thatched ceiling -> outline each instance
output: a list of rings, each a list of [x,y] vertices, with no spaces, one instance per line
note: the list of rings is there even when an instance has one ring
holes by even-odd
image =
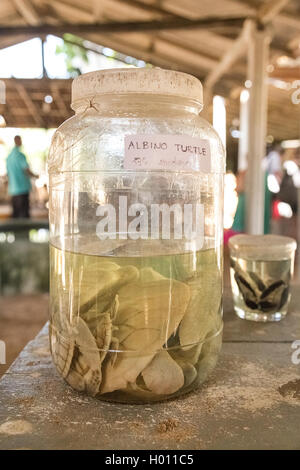
[[[200,22],[206,17],[233,18],[259,17],[262,23],[268,20],[270,5],[278,4],[279,14],[274,14],[270,26],[273,36],[270,61],[275,67],[272,75],[291,82],[297,78],[297,70],[288,69],[282,78],[283,71],[278,68],[277,61],[279,57],[286,56],[295,59],[300,53],[300,0],[294,0],[200,0],[84,0],[0,0],[0,49],[33,37],[43,37],[50,32],[59,36],[66,32],[72,32],[93,42],[157,65],[191,73],[205,81],[216,68],[222,59],[233,47],[242,30],[242,19],[208,26]],[[0,113],[4,115],[8,125],[23,126],[56,126],[72,113],[69,109],[70,95],[70,81],[44,79],[38,80],[6,81],[8,93],[7,105],[0,107]],[[269,114],[268,133],[278,138],[294,138],[299,135],[300,107],[291,103],[292,90],[282,90],[270,84],[269,91]],[[246,77],[246,52],[225,72],[215,86],[215,92],[221,93],[228,98],[228,111],[229,121],[238,115],[238,92],[243,85]],[[51,94],[54,98],[50,113],[43,104],[44,94]]]

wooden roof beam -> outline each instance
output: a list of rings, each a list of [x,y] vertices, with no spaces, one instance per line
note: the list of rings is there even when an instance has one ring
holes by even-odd
[[[67,107],[60,93],[60,91],[58,87],[53,84],[51,84],[51,92],[54,98],[54,99],[57,103],[59,108],[64,115],[68,114],[72,113],[71,112],[70,108]]]
[[[13,0],[13,2],[16,8],[21,15],[28,24],[33,26],[37,26],[41,24],[41,21],[39,15],[34,8],[32,4],[29,0]]]
[[[165,57],[169,57],[174,60],[175,57],[180,63],[186,64],[194,64],[195,69],[199,69],[210,70],[216,67],[218,63],[217,60],[200,53],[199,51],[196,51],[191,48],[184,47],[175,41],[166,40],[159,37],[155,39],[155,41],[153,45],[154,53],[158,52],[157,53]]]
[[[276,67],[272,73],[270,73],[270,77],[276,78],[287,81],[291,81],[300,80],[300,67]]]
[[[280,12],[287,4],[290,0],[269,0],[269,2],[264,4],[260,7],[258,11],[257,16],[258,21],[262,23],[262,24],[266,24],[272,21]]]
[[[144,3],[137,0],[119,0],[123,3],[126,4],[131,7],[133,7],[142,12],[145,12],[150,13],[157,16],[158,15],[165,17],[174,18],[180,18],[182,17],[178,15],[167,10],[162,7],[158,6],[158,2],[150,5],[151,4]]]
[[[13,127],[9,125],[9,124],[14,122],[14,118],[11,112],[11,110],[8,106],[4,105],[0,105],[0,114],[4,117],[6,124],[7,127]]]
[[[184,18],[177,18],[173,19],[133,22],[110,22],[98,24],[92,23],[70,24],[52,25],[46,24],[35,26],[13,26],[9,27],[5,26],[0,26],[0,36],[7,36],[19,34],[29,34],[33,35],[48,34],[59,34],[70,33],[74,34],[105,33],[132,33],[137,32],[146,33],[152,31],[172,30],[189,29],[212,28],[224,26],[228,27],[233,26],[241,26],[246,18],[244,17],[240,18],[232,17],[225,18],[211,17],[208,17],[195,20],[191,20]],[[53,6],[58,5],[57,0],[53,0]]]
[[[251,22],[247,20],[244,24],[242,31],[228,52],[226,52],[221,60],[218,64],[207,77],[205,81],[205,86],[208,88],[212,88],[217,82],[246,51],[247,44],[250,32],[251,26]]]
[[[96,37],[88,35],[84,37],[91,42],[100,41],[103,46],[108,47],[124,54],[138,57],[139,59],[159,67],[163,67],[188,73],[193,74],[201,80],[203,80],[205,73],[201,74],[200,68],[193,65],[195,64],[184,64],[179,61],[177,56],[176,64],[173,59],[165,55],[161,55],[159,52],[152,49],[150,50],[143,49],[137,45],[132,44],[125,41],[120,42],[120,37],[113,35],[98,36]]]
[[[209,88],[212,88],[215,84],[232,66],[246,51],[250,35],[252,20],[246,20],[244,24],[243,29],[233,45],[223,57],[216,68],[209,74],[204,84]],[[258,10],[256,17],[257,21],[262,24],[266,24],[274,19],[288,2],[290,0],[272,0],[265,4]]]
[[[67,21],[81,22],[81,21],[89,23],[93,23],[94,19],[94,14],[90,11],[84,8],[84,4],[80,8],[74,5],[65,3],[60,0],[45,0],[58,15],[62,18],[67,18]]]
[[[68,113],[64,113],[60,110],[51,110],[47,115],[47,119],[49,117],[58,118],[60,119],[62,115],[62,117],[67,118],[71,116],[73,114],[69,111]],[[13,113],[16,118],[21,118],[19,117],[27,118],[25,117],[29,115],[28,110],[20,108],[15,108]],[[37,123],[37,121],[35,121],[38,126],[40,127],[40,123]]]
[[[295,29],[298,31],[300,31],[300,21],[298,17],[284,14],[280,14],[274,18],[274,23],[277,23],[278,25],[286,27]]]
[[[35,104],[32,100],[28,92],[25,87],[25,86],[20,83],[16,83],[16,88],[18,91],[20,96],[24,102],[27,107],[29,112],[38,126],[44,128],[46,127],[44,120],[41,116],[39,110]]]
[[[239,6],[246,6],[250,9],[250,13],[258,19],[261,23],[265,24],[274,20],[279,23],[298,29],[300,26],[300,20],[294,16],[285,14],[286,13],[280,13],[290,0],[270,0],[266,3],[263,3],[261,7],[256,11],[253,4],[253,0],[243,0],[243,3],[236,0],[236,4]],[[225,7],[225,1],[224,4]]]
[[[2,39],[0,41],[0,50],[17,44],[21,43],[34,37],[34,35],[14,35],[16,36],[2,37]]]
[[[5,82],[7,90],[14,90],[16,85],[17,84],[21,84],[28,89],[32,89],[36,91],[43,91],[43,90],[47,91],[49,88],[49,82],[50,82],[60,87],[64,87],[69,90],[71,89],[71,85],[73,80],[69,78],[67,79],[62,79],[58,78],[50,79],[45,77],[43,78],[3,78],[2,80]]]
[[[93,0],[93,19],[95,23],[98,23],[99,21],[103,16],[106,4],[106,0],[101,0],[103,1],[97,0]]]

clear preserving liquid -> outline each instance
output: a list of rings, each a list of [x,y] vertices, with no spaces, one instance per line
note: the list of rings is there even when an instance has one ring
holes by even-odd
[[[51,267],[51,322],[50,335],[52,356],[58,371],[73,388],[104,399],[139,402],[161,400],[190,390],[205,380],[215,365],[221,345],[222,322],[221,313],[222,283],[221,268],[218,262],[219,255],[212,249],[202,250],[195,253],[172,254],[156,256],[99,256],[63,251],[51,245],[50,249]]]
[[[289,285],[292,274],[293,264],[293,259],[273,260],[249,260],[235,257],[231,257],[231,280],[234,302],[234,308],[239,317],[257,321],[274,321],[279,320],[286,315],[290,298]]]

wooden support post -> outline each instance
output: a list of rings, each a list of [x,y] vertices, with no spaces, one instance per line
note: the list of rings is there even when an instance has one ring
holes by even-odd
[[[270,39],[270,34],[265,30],[258,30],[256,24],[253,22],[249,38],[248,53],[249,79],[253,83],[250,89],[249,106],[248,156],[248,167],[246,179],[246,229],[249,234],[262,234],[264,230],[264,174],[262,166],[262,160],[265,155],[266,149],[267,100],[268,91],[267,82],[267,69]]]
[[[45,39],[43,38],[41,38],[41,48],[42,62],[43,78],[47,77],[47,73],[45,65]]]
[[[238,171],[240,172],[246,170],[248,163],[248,138],[249,116],[249,91],[245,89],[240,93],[240,114],[239,119],[240,123],[239,127],[240,133],[239,139],[238,156]]]

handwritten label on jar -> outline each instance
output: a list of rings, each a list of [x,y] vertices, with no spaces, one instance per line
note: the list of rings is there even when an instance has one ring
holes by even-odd
[[[210,145],[208,140],[186,136],[166,135],[145,135],[139,134],[137,135],[129,135],[125,136],[125,148],[124,169],[133,170],[149,170],[154,169],[158,170],[193,171],[198,171],[206,173],[211,173],[211,160]]]

